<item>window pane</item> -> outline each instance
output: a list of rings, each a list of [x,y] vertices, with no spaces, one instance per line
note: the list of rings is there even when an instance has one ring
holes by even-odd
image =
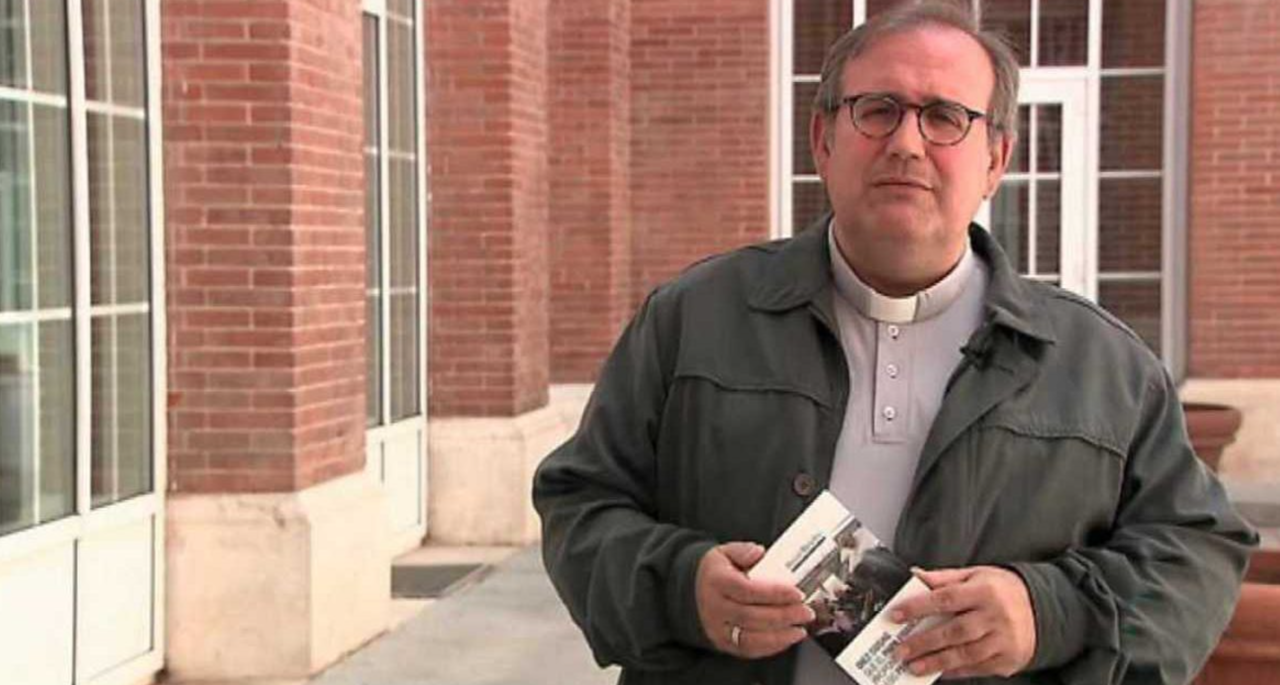
[[[895,6],[903,3],[906,0],[867,0],[867,9],[866,16],[870,18]]]
[[[68,147],[69,136],[67,110],[62,108],[34,106],[35,132],[37,246],[39,307],[64,307],[71,305],[71,231]]]
[[[1163,124],[1163,76],[1107,76],[1102,78],[1101,93],[1101,167],[1105,170],[1158,170],[1162,168]]]
[[[380,425],[381,420],[381,347],[379,331],[381,330],[381,312],[378,296],[366,297],[366,423],[370,426]]]
[[[415,66],[413,49],[414,44],[412,27],[390,19],[387,23],[387,50],[389,138],[388,143],[391,151],[413,154],[416,150],[416,139],[414,133],[415,112],[414,89]]]
[[[0,0],[0,85],[25,89],[28,83],[26,53],[27,49],[26,4],[25,0]]]
[[[1030,163],[1029,146],[1030,135],[1029,118],[1030,105],[1019,105],[1018,110],[1018,135],[1008,169],[1010,173],[1027,172]]]
[[[1162,178],[1143,179],[1104,179],[1100,180],[1099,205],[1099,270],[1104,271],[1160,271],[1162,262]]]
[[[33,53],[32,66],[34,90],[62,95],[67,94],[66,31],[65,8],[63,0],[36,0],[30,4],[32,28],[31,46]],[[18,1],[1,4],[22,5]],[[0,18],[5,13],[0,10]],[[4,60],[5,56],[0,56],[0,61]]]
[[[0,100],[0,226],[5,227],[0,233],[0,311],[25,310],[31,308],[33,279],[31,263],[31,248],[33,235],[31,148],[31,129],[28,104]]]
[[[1161,351],[1161,283],[1157,280],[1138,282],[1109,282],[1105,281],[1099,282],[1099,304],[1122,320],[1138,334],[1158,356]]]
[[[414,4],[413,0],[388,0],[387,4],[387,8],[389,12],[405,17],[412,17],[414,10]]]
[[[996,31],[1004,36],[1009,42],[1017,56],[1019,65],[1030,66],[1031,0],[981,0],[981,24],[984,29]]]
[[[92,323],[92,370],[91,485],[93,506],[98,507],[151,491],[151,396],[149,323],[147,313],[124,315],[107,315],[94,317]]]
[[[75,449],[74,372],[73,328],[70,321],[45,321],[38,324],[40,365],[40,419],[39,423],[41,475],[39,517],[41,522],[51,521],[71,514],[74,510],[75,494]]]
[[[1089,15],[1088,0],[1039,0],[1039,64],[1045,66],[1084,66],[1087,62],[1087,50]]]
[[[381,308],[379,302],[381,274],[380,243],[380,165],[379,146],[378,19],[371,15],[363,15],[363,68],[365,195],[366,265],[366,414],[368,426],[379,425],[381,418],[381,384],[382,378],[381,339]]]
[[[811,105],[818,88],[816,84],[797,84],[795,88],[793,106],[793,174],[800,175],[811,175],[816,173],[809,142],[809,129]],[[848,118],[847,108],[836,114]]]
[[[1060,273],[1060,259],[1061,191],[1061,181],[1040,180],[1036,184],[1037,210],[1036,228],[1037,232],[1036,261],[1036,273],[1041,274]]]
[[[394,294],[391,298],[391,353],[392,359],[391,376],[391,417],[393,421],[419,414],[419,357],[417,299],[416,293]]]
[[[1121,2],[1107,2],[1103,11],[1102,52],[1102,67],[1107,68],[1130,67],[1162,67],[1164,62],[1165,20],[1165,0],[1125,0]]]
[[[1035,107],[1037,114],[1037,171],[1044,172],[1059,172],[1061,168],[1061,152],[1064,141],[1062,135],[1062,105],[1039,105]],[[1029,131],[1024,131],[1022,135],[1029,135]]]
[[[91,296],[94,304],[119,304],[145,301],[148,296],[148,273],[147,208],[145,123],[134,119],[88,113],[88,156],[90,196]]]
[[[390,233],[390,283],[392,288],[416,288],[418,276],[418,240],[416,220],[417,212],[415,162],[406,160],[391,159],[389,185],[391,212],[389,229]]]
[[[86,97],[90,100],[138,107],[143,106],[145,89],[144,53],[143,0],[83,0]]]
[[[793,233],[797,234],[807,229],[830,209],[824,186],[820,183],[812,183],[806,182],[793,184],[792,227]]]
[[[853,21],[851,0],[794,0],[794,38],[793,71],[797,74],[819,74],[827,50],[834,41],[850,29]]]
[[[34,505],[36,472],[35,463],[35,406],[36,372],[32,341],[33,324],[0,324],[0,437],[0,506],[0,535],[29,527],[36,522]]]
[[[1000,186],[991,201],[991,233],[1000,244],[1015,267],[1018,273],[1027,273],[1029,224],[1029,194],[1027,181],[1005,180]]]

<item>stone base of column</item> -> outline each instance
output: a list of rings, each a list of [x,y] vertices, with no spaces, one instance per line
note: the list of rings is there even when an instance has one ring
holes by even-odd
[[[390,603],[390,553],[386,543],[387,515],[383,492],[366,474],[362,473],[339,478],[296,493],[170,495],[167,505],[167,670],[169,682],[284,683],[303,681],[387,629]]]
[[[1280,438],[1280,380],[1229,379],[1187,379],[1181,390],[1181,398],[1185,401],[1209,402],[1230,405],[1242,411],[1243,421],[1234,443],[1225,448],[1218,472],[1225,481],[1280,483]]]
[[[429,455],[428,536],[433,543],[471,545],[512,545],[531,543],[539,538],[539,523],[531,501],[531,486],[534,470],[544,457],[574,432],[590,392],[591,385],[552,385],[548,406],[515,417],[430,419],[428,427]]]

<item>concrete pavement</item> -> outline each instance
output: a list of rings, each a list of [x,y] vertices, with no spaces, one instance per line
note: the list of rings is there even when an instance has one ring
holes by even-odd
[[[581,635],[550,586],[536,547],[525,548],[499,564],[484,580],[426,605],[419,613],[312,680],[311,685],[610,685],[617,680],[617,669],[601,670],[596,666]]]

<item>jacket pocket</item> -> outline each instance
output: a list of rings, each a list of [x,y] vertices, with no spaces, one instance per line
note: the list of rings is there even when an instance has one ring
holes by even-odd
[[[676,377],[669,394],[658,442],[658,482],[662,492],[678,494],[671,503],[680,521],[711,533],[721,540],[753,540],[767,545],[806,503],[792,488],[800,473],[816,478],[820,459],[830,460],[830,454],[822,455],[819,447],[823,408],[811,394],[778,385],[731,383],[699,374],[685,373]]]

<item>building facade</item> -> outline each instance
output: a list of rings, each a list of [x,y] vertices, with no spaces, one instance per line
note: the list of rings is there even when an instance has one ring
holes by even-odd
[[[0,672],[17,684],[135,684],[164,671],[172,681],[302,679],[386,628],[390,558],[423,542],[515,545],[538,537],[528,489],[536,462],[571,431],[597,368],[635,307],[652,288],[706,255],[803,231],[826,207],[807,149],[809,107],[826,45],[892,0],[0,0]],[[1012,171],[980,216],[1026,274],[1078,292],[1117,313],[1163,358],[1188,398],[1225,401],[1245,410],[1245,425],[1222,465],[1226,480],[1280,483],[1280,231],[1280,7],[1266,0],[961,0],[1011,39],[1022,63],[1021,140]]]

